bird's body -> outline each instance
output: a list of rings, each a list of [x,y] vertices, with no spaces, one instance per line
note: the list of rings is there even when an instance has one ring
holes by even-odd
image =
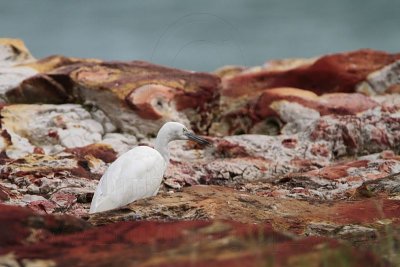
[[[96,212],[100,212],[126,205],[138,199],[144,198],[156,195],[163,177],[167,164],[165,160],[157,150],[146,146],[138,146],[121,155],[107,170],[100,181],[95,193],[90,209],[90,213]]]
[[[182,124],[174,122],[169,122],[162,127],[159,132],[156,140],[155,149],[147,146],[138,146],[126,152],[111,164],[100,180],[100,181],[94,194],[89,213],[94,213],[114,209],[128,204],[136,200],[156,195],[169,161],[168,142],[175,140],[184,140],[191,139],[202,144],[208,144],[207,141],[189,132]]]

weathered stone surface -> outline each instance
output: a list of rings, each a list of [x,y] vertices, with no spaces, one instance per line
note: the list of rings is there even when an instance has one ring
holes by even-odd
[[[334,54],[323,56],[317,59],[313,59],[309,61],[300,61],[300,64],[294,64],[295,67],[276,68],[273,63],[270,69],[267,63],[266,67],[253,71],[244,71],[238,75],[231,77],[223,81],[223,96],[238,97],[264,90],[268,88],[285,87],[290,87],[299,88],[312,91],[318,94],[337,92],[354,92],[358,83],[364,81],[368,75],[385,67],[395,62],[400,59],[400,54],[389,54],[384,52],[365,49],[351,52]]]
[[[64,153],[52,156],[37,154],[32,154],[16,160],[4,160],[0,169],[1,185],[11,192],[14,195],[4,200],[5,203],[21,205],[27,205],[35,209],[47,213],[72,213],[78,215],[86,214],[94,191],[97,184],[97,180],[105,170],[105,163],[93,155],[89,154],[84,157],[77,157],[71,154]],[[66,203],[55,201],[57,197],[56,193],[64,193],[63,198],[76,199],[72,202]],[[100,167],[95,165],[100,163]]]
[[[343,258],[349,266],[364,266],[398,262],[398,245],[400,241],[400,205],[398,174],[400,170],[400,96],[398,92],[398,65],[399,55],[367,50],[335,54],[313,59],[294,59],[270,61],[263,66],[250,68],[227,66],[212,74],[183,71],[142,62],[115,62],[54,56],[35,61],[27,57],[24,48],[0,50],[0,72],[14,74],[0,76],[1,96],[4,102],[0,107],[0,201],[8,205],[17,205],[26,207],[0,206],[0,220],[12,212],[6,222],[10,235],[5,240],[11,240],[14,229],[16,243],[0,247],[0,264],[12,266],[141,266],[172,266],[269,265],[273,266],[324,265],[328,261],[334,266],[343,265]],[[205,149],[192,142],[175,142],[170,145],[171,161],[158,196],[138,201],[120,209],[89,216],[87,212],[98,180],[112,161],[137,144],[152,145],[159,126],[166,120],[182,121],[214,144]],[[73,231],[80,231],[75,235],[66,235],[49,213],[70,214],[87,219],[95,225],[110,224],[86,231],[79,220]],[[356,251],[343,244],[343,240],[373,253]],[[32,227],[30,215],[45,223]],[[338,243],[325,237],[341,239]],[[17,221],[14,228],[9,220]],[[148,220],[173,222],[148,222]],[[141,221],[123,223],[117,221]],[[254,230],[258,241],[254,241]]]
[[[297,173],[289,174],[281,178],[279,182],[280,186],[280,190],[284,189],[288,191],[287,197],[316,199],[324,200],[331,199],[345,199],[354,195],[356,190],[366,194],[381,191],[396,193],[396,183],[396,175],[400,170],[400,161],[396,159],[389,160],[380,158],[373,160],[364,159],[353,161],[348,161],[335,164],[318,169],[302,173]]]
[[[17,39],[0,38],[0,103],[4,103],[7,102],[6,93],[10,90],[18,86],[23,80],[32,76],[38,72],[34,69],[26,66],[17,66],[24,63],[32,62],[34,59],[21,40]]]
[[[8,67],[16,65],[21,64],[32,62],[35,60],[26,47],[22,40],[18,39],[4,38],[0,38],[0,67]]]
[[[372,197],[381,194],[386,194],[394,198],[400,198],[400,173],[396,172],[381,179],[376,179],[368,181],[363,182],[361,186],[357,188],[357,195],[364,197]]]
[[[283,198],[275,191],[276,187],[266,184],[258,184],[250,183],[236,189],[231,189],[219,186],[194,186],[186,188],[179,192],[168,192],[162,193],[155,197],[138,201],[122,209],[92,215],[89,220],[91,223],[100,225],[112,223],[118,221],[143,220],[159,220],[163,221],[178,220],[196,220],[201,219],[205,220],[226,219],[247,223],[252,222],[270,222],[274,230],[281,232],[289,232],[304,236],[327,236],[348,241],[357,246],[367,249],[372,249],[382,256],[387,257],[393,262],[398,261],[396,244],[400,237],[399,227],[400,223],[400,204],[399,200],[382,197],[372,199],[348,200],[340,200],[324,202],[305,201],[296,199]]]
[[[286,133],[291,133],[304,131],[314,121],[325,115],[355,115],[361,112],[375,108],[381,105],[372,98],[358,93],[335,93],[318,96],[314,93],[310,91],[294,88],[275,88],[263,91],[253,99],[246,103],[245,107],[234,107],[222,110],[221,121],[215,124],[212,130],[219,134],[246,133],[276,135],[281,132]],[[236,102],[229,102],[229,103],[235,106]]]
[[[0,110],[2,118],[1,124],[2,128],[3,147],[1,148],[9,158],[17,158],[34,152],[35,148],[41,148],[45,154],[51,154],[56,153],[68,148],[85,146],[101,141],[104,130],[103,126],[92,118],[91,114],[79,105],[68,104],[64,105],[7,105]]]
[[[319,115],[334,114],[351,114],[366,110],[376,105],[373,100],[365,96],[353,93],[360,92],[372,95],[385,93],[385,91],[395,92],[400,83],[397,78],[399,54],[388,54],[384,52],[371,50],[360,50],[351,52],[334,54],[308,60],[290,60],[273,61],[262,67],[256,67],[235,72],[230,75],[222,76],[220,106],[221,112],[219,122],[213,126],[211,133],[216,134],[228,134],[251,133],[274,134],[281,125],[273,120],[274,118],[286,123],[287,113],[299,120],[313,118]],[[315,94],[327,94],[331,94],[318,99]]]
[[[219,78],[210,74],[189,72],[160,66],[139,61],[131,62],[87,62],[73,63],[69,62],[65,65],[26,80],[17,88],[7,93],[7,98],[12,102],[35,103],[60,103],[81,101],[93,104],[106,113],[117,128],[143,138],[155,133],[164,122],[172,120],[183,122],[192,126],[197,132],[205,132],[215,116],[215,107],[218,103],[219,88]],[[36,62],[36,68],[40,69],[40,62]]]
[[[336,160],[351,156],[366,155],[388,149],[398,152],[399,134],[399,121],[396,110],[384,111],[379,108],[356,115],[336,116],[324,116],[317,120],[306,130],[299,134],[275,136],[249,135],[233,136],[222,138],[210,138],[214,143],[212,147],[204,149],[187,142],[177,142],[171,145],[171,163],[165,175],[165,183],[168,187],[179,188],[186,185],[207,184],[221,184],[234,186],[246,182],[260,180],[266,182],[284,181],[274,190],[274,194],[287,197],[318,199],[346,198],[367,179],[376,179],[398,171],[400,167],[397,159],[386,156],[382,158],[361,160],[340,165],[331,163]],[[11,105],[3,108],[3,158],[2,177],[7,181],[1,183],[8,188],[13,188],[19,197],[13,197],[8,202],[36,207],[35,200],[23,200],[24,195],[40,195],[47,201],[46,212],[67,212],[81,215],[85,214],[98,178],[104,173],[108,164],[129,147],[129,141],[124,140],[125,136],[114,133],[103,136],[104,127],[92,118],[91,114],[77,105]],[[51,195],[59,187],[65,187],[60,193],[70,194],[67,201],[61,201],[62,205],[55,205]],[[70,144],[57,136],[69,136],[64,133],[70,130],[82,142]],[[28,118],[29,107],[38,109],[33,125]],[[15,125],[12,118],[17,118],[21,122]],[[113,135],[119,142],[112,142]],[[115,150],[114,145],[120,148]]]
[[[321,167],[328,166],[334,161],[345,158],[371,154],[389,149],[398,153],[400,138],[400,121],[398,117],[398,111],[385,111],[380,108],[376,108],[359,114],[342,116],[335,115],[322,117],[316,120],[306,129],[298,134],[273,136],[257,135],[246,135],[230,136],[222,138],[213,138],[214,147],[206,150],[188,146],[178,147],[172,145],[171,156],[173,161],[165,176],[167,184],[176,187],[186,184],[207,183],[227,184],[245,180],[258,179],[273,181],[279,176],[291,173],[313,171],[318,172]],[[383,159],[380,164],[387,165],[396,165],[397,161]],[[393,172],[397,172],[397,167],[394,167]],[[384,176],[385,172],[380,175]]]
[[[63,236],[48,236],[47,240],[33,245],[29,244],[17,244],[0,248],[0,263],[12,266],[21,262],[26,266],[34,266],[35,262],[41,266],[184,266],[223,266],[227,265],[238,266],[258,266],[262,265],[273,266],[282,266],[303,264],[312,260],[317,266],[327,261],[333,264],[343,262],[343,256],[347,266],[364,266],[382,263],[377,257],[367,252],[358,251],[349,246],[330,239],[319,237],[312,237],[300,239],[295,239],[272,230],[269,224],[246,224],[230,221],[187,221],[185,222],[127,222],[114,224]]]
[[[90,225],[84,221],[71,216],[63,215],[51,216],[38,214],[29,209],[25,208],[4,205],[0,204],[0,251],[8,247],[20,246],[25,245],[38,243],[48,238],[56,235],[76,232],[81,231],[90,227]],[[0,264],[1,262],[1,255],[0,257]]]
[[[245,185],[237,189],[218,186],[211,186],[200,185],[185,188],[178,192],[165,192],[154,197],[137,201],[129,205],[123,209],[90,215],[89,221],[94,224],[99,225],[117,221],[136,220],[180,220],[209,219],[227,219],[247,223],[269,221],[275,229],[281,231],[288,231],[298,234],[306,234],[309,225],[316,222],[320,222],[343,227],[347,225],[362,225],[380,228],[380,220],[386,219],[396,223],[400,223],[400,200],[383,198],[373,199],[363,199],[355,201],[314,202],[279,197],[273,194],[276,187],[265,187],[254,192]]]

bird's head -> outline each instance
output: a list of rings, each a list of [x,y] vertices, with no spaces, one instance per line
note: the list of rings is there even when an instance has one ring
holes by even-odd
[[[210,145],[210,142],[201,137],[196,135],[192,132],[187,129],[183,124],[176,122],[166,122],[162,127],[159,132],[159,134],[162,133],[168,136],[169,141],[178,140],[192,140],[202,145]]]

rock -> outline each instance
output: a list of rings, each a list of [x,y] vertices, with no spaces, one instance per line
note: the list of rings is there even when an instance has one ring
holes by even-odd
[[[103,144],[110,145],[113,149],[113,150],[117,152],[118,156],[126,152],[130,149],[137,145],[137,140],[135,136],[127,134],[113,133],[108,133],[103,136],[103,140],[100,142]]]
[[[280,188],[285,188],[287,191],[297,187],[307,188],[307,195],[298,196],[296,192],[287,194],[287,196],[298,198],[325,199],[344,199],[355,194],[355,190],[362,194],[371,194],[376,191],[384,191],[384,190],[396,192],[396,182],[390,180],[396,177],[393,173],[400,168],[400,161],[394,159],[390,160],[384,159],[368,160],[348,161],[324,167],[319,169],[297,174],[288,174],[280,179]]]
[[[106,224],[118,221],[137,220],[191,220],[204,219],[208,220],[219,219],[228,219],[246,223],[270,221],[276,231],[288,231],[300,234],[305,234],[309,224],[320,222],[334,224],[338,226],[355,225],[380,227],[379,219],[390,219],[394,223],[400,223],[400,201],[385,198],[375,199],[364,199],[356,201],[343,200],[332,202],[308,202],[303,200],[283,198],[272,195],[274,188],[266,188],[251,192],[242,188],[234,189],[221,186],[213,186],[195,185],[174,193],[164,192],[154,197],[137,201],[123,208],[112,211],[90,215],[89,221],[96,225]]]
[[[0,67],[9,67],[21,64],[24,64],[32,62],[35,60],[21,39],[0,38]]]
[[[20,205],[27,205],[37,211],[41,211],[47,213],[70,213],[80,216],[86,214],[89,207],[90,201],[97,184],[97,180],[106,169],[103,161],[87,154],[84,158],[77,157],[72,154],[64,153],[52,156],[37,154],[32,154],[16,160],[5,160],[0,169],[0,185],[6,188],[13,188],[14,193],[11,197],[4,199],[5,203]],[[103,162],[103,167],[99,170],[93,170],[93,166],[98,161]]]
[[[373,72],[369,74],[366,78],[366,80],[358,84],[356,88],[357,91],[370,95],[383,94],[387,91],[391,93],[400,93],[400,81],[399,77],[400,71],[400,61],[396,59],[396,61],[386,66],[379,70]]]
[[[228,264],[252,266],[258,266],[266,264],[273,266],[285,266],[290,263],[299,264],[308,260],[312,254],[313,263],[322,264],[327,260],[333,264],[343,262],[344,256],[347,266],[359,266],[359,264],[379,264],[381,260],[369,253],[360,251],[330,239],[319,237],[311,237],[296,240],[272,230],[269,224],[246,224],[230,221],[183,221],[179,222],[127,222],[114,224],[59,237],[55,236],[44,241],[39,244],[0,248],[0,263],[11,262],[38,261],[42,264],[52,264],[58,266],[68,266],[79,261],[79,265],[86,266],[130,266],[134,263],[141,266],[224,266]]]
[[[40,73],[46,73],[51,72],[57,69],[57,68],[70,66],[73,67],[73,65],[77,64],[92,63],[100,63],[103,61],[96,59],[92,59],[84,58],[86,59],[81,58],[67,57],[60,55],[52,55],[54,56],[49,56],[41,59],[24,64],[24,65],[34,69],[38,71]]]
[[[398,172],[397,172],[392,174],[388,175],[381,179],[366,181],[361,184],[357,189],[357,191],[358,195],[366,197],[371,197],[382,193],[387,194],[394,197],[400,195],[400,173]]]
[[[38,72],[34,69],[26,66],[21,66],[21,64],[32,62],[34,59],[22,41],[18,39],[0,38],[0,103],[7,103],[6,93],[10,90],[18,86],[25,79],[35,75]]]
[[[0,73],[4,73],[0,82],[0,127],[0,201],[10,206],[0,205],[0,228],[4,222],[6,233],[0,233],[0,265],[19,266],[110,266],[119,265],[174,266],[269,265],[274,266],[324,264],[356,266],[395,264],[397,244],[400,239],[400,206],[398,174],[400,170],[400,97],[398,86],[399,55],[370,50],[364,50],[323,56],[318,58],[275,60],[258,67],[226,66],[212,74],[184,71],[139,61],[115,62],[54,56],[34,61],[27,51],[17,45],[3,45],[0,40]],[[214,144],[206,148],[189,141],[170,143],[171,160],[158,195],[112,211],[88,215],[88,210],[99,178],[118,156],[137,145],[153,145],[155,136],[161,124],[168,120],[181,121]],[[50,214],[68,214],[87,219],[97,228],[86,230],[87,224],[77,219],[54,216]],[[63,228],[63,222],[72,224],[73,235]]]
[[[273,136],[257,135],[245,135],[229,136],[222,138],[213,138],[213,147],[206,150],[188,146],[178,147],[171,144],[171,166],[167,171],[165,177],[168,182],[175,185],[181,181],[182,186],[190,180],[188,184],[209,183],[226,184],[251,179],[258,179],[273,181],[285,174],[292,173],[313,171],[329,165],[336,160],[380,152],[387,149],[394,149],[396,154],[400,137],[398,111],[392,110],[394,113],[383,111],[380,107],[354,115],[338,116],[339,115],[324,116],[314,122],[306,129],[298,134]],[[391,164],[396,168],[397,161],[387,160],[382,160],[380,164]],[[386,174],[381,172],[382,177]]]
[[[84,221],[67,215],[57,216],[40,215],[27,208],[16,207],[0,204],[0,226],[2,230],[0,233],[0,251],[1,251],[8,247],[19,246],[23,246],[29,244],[36,244],[50,237],[60,234],[72,233],[81,231],[90,227],[90,225]]]
[[[371,97],[356,93],[336,93],[326,94],[319,96],[309,91],[295,88],[274,88],[265,90],[253,98],[246,102],[245,106],[232,106],[232,109],[226,109],[222,108],[222,114],[219,122],[214,123],[210,132],[218,136],[225,134],[240,134],[249,133],[256,134],[277,135],[281,133],[286,134],[291,134],[305,131],[314,122],[323,116],[328,115],[342,116],[345,115],[356,115],[360,113],[380,108],[383,110],[397,110],[400,106],[400,98],[398,94]],[[235,105],[237,102],[229,101]]]
[[[2,67],[1,64],[1,60],[0,62],[0,103],[6,103],[8,100],[6,96],[7,92],[12,89],[16,87],[24,80],[38,73],[33,69],[26,67]]]
[[[166,121],[173,120],[183,122],[198,132],[205,132],[215,116],[213,107],[218,105],[218,94],[219,78],[210,74],[189,72],[160,66],[138,61],[131,62],[83,62],[65,65],[46,73],[27,79],[18,87],[6,94],[10,102],[37,103],[60,103],[80,101],[95,105],[107,114],[113,124],[124,132],[133,134],[141,138],[156,134],[161,125]],[[35,63],[40,66],[40,62]]]
[[[335,237],[343,239],[352,241],[354,243],[368,242],[377,238],[377,230],[372,228],[356,225],[351,225],[339,226],[334,224],[322,223],[312,223],[307,226],[306,235],[310,235],[325,236]]]
[[[274,61],[262,67],[252,68],[227,76],[222,77],[222,84],[220,104],[221,115],[217,124],[213,125],[210,133],[217,135],[252,133],[268,134],[275,133],[273,129],[277,127],[279,132],[281,125],[271,124],[271,120],[282,120],[285,124],[285,112],[301,119],[311,113],[323,115],[330,114],[352,114],[372,108],[377,104],[369,97],[358,94],[355,92],[369,92],[373,95],[382,94],[387,90],[393,90],[399,83],[396,79],[398,69],[396,63],[400,58],[400,54],[388,54],[384,52],[371,50],[359,50],[351,52],[334,54],[308,60],[292,60]],[[369,86],[369,75],[379,76],[382,82],[374,82],[380,84],[381,88],[372,89],[361,89]],[[315,94],[322,95],[319,99]],[[304,124],[300,120],[297,124]],[[373,73],[385,73],[378,75]]]
[[[390,54],[380,51],[364,49],[350,52],[333,54],[320,57],[321,58],[302,61],[295,64],[286,64],[287,67],[280,68],[274,67],[278,64],[271,63],[271,69],[268,64],[256,71],[244,71],[223,81],[223,96],[236,97],[248,94],[250,84],[252,94],[269,88],[284,87],[291,87],[305,89],[320,94],[338,92],[355,92],[357,85],[367,79],[368,75],[374,72],[382,69],[400,59],[400,54]]]
[[[8,201],[10,198],[11,193],[9,189],[1,185],[0,186],[0,201]]]
[[[66,148],[83,147],[101,141],[104,130],[101,124],[94,120],[89,112],[88,112],[79,105],[66,104],[64,105],[10,105],[6,106],[1,109],[3,136],[5,147],[2,148],[8,157],[13,158],[18,158],[33,152],[36,147],[41,148],[45,154],[53,154],[61,151]]]

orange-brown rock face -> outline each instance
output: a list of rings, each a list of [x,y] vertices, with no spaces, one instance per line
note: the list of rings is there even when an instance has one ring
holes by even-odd
[[[213,120],[218,98],[219,78],[210,74],[189,72],[160,66],[140,61],[126,62],[106,62],[80,61],[76,59],[49,58],[51,59],[36,62],[33,67],[40,70],[52,68],[51,70],[26,80],[17,88],[8,92],[7,97],[11,102],[36,103],[51,103],[82,102],[95,105],[107,114],[116,127],[123,131],[144,137],[156,134],[158,129],[164,122],[172,120],[183,122],[198,132],[205,132]]]
[[[350,93],[356,91],[356,85],[365,80],[368,75],[385,67],[395,62],[400,59],[400,54],[389,54],[384,52],[371,50],[359,50],[353,52],[333,54],[321,57],[314,61],[308,61],[302,62],[295,67],[279,69],[273,66],[277,65],[273,63],[271,67],[267,66],[258,70],[240,73],[223,81],[223,95],[229,97],[237,97],[262,91],[268,88],[285,87],[291,87],[305,89],[320,94],[338,92],[345,92]]]

